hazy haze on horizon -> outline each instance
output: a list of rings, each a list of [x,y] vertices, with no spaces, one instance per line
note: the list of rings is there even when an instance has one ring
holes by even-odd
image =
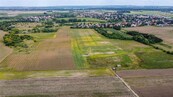
[[[129,5],[146,6],[173,6],[173,0],[139,0],[141,1],[137,0],[0,0],[0,4],[1,8],[3,6],[70,6],[79,5],[77,6],[82,5],[80,6],[87,5]]]

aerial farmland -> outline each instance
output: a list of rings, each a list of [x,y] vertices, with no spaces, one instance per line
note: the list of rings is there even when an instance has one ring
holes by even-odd
[[[111,9],[96,9],[86,10],[88,9],[73,10],[66,8],[61,10],[48,8],[39,9],[35,8],[27,8],[25,12],[20,8],[13,12],[11,9],[4,11],[0,11],[1,15],[0,28],[0,97],[79,97],[170,97],[173,95],[171,89],[172,89],[173,77],[173,50],[172,48],[173,44],[172,40],[173,30],[172,26],[173,24],[173,19],[170,19],[172,14],[170,11],[166,18],[166,16],[161,17],[155,14],[139,13],[135,11],[126,11]],[[165,12],[153,11],[153,13],[159,12],[163,14]]]

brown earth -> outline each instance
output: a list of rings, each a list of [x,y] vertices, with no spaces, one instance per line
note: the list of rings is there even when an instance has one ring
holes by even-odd
[[[64,78],[64,77],[55,78],[51,78],[31,79],[20,80],[4,81],[6,80],[0,81],[0,96],[2,97],[4,96],[9,97],[7,96],[12,96],[28,97],[32,96],[33,97],[134,97],[134,96],[125,86],[119,79],[115,77],[108,76],[106,77],[68,77]]]
[[[0,63],[10,54],[12,53],[12,49],[4,45],[2,41],[3,41],[3,36],[8,33],[1,31],[0,32]]]
[[[137,27],[129,28],[125,28],[125,30],[136,31],[143,33],[147,33],[155,35],[158,37],[159,37],[165,41],[166,42],[170,44],[173,44],[173,27],[158,27],[150,26],[147,26],[143,27]]]
[[[47,39],[41,42],[35,50],[28,54],[24,53],[14,53],[5,59],[1,65],[4,65],[10,68],[21,71],[30,70],[49,70],[74,69],[75,67],[72,54],[71,47],[71,39],[69,35],[69,28],[67,27],[62,27],[56,34],[57,38]]]
[[[122,77],[132,88],[140,97],[172,97],[173,95],[173,91],[172,93],[173,87],[173,69],[157,69],[153,70],[134,70],[120,71],[119,70],[118,75]]]

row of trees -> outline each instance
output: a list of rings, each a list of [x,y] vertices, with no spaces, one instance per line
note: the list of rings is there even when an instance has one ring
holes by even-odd
[[[124,33],[119,31],[114,31],[116,32],[109,33],[105,30],[102,28],[95,28],[96,31],[102,35],[108,38],[113,39],[127,40],[131,40],[133,38],[128,35]]]
[[[149,34],[140,33],[135,31],[129,31],[125,33],[121,32],[122,31],[117,31],[110,33],[109,33],[105,30],[102,28],[95,28],[96,31],[106,37],[111,38],[109,39],[114,39],[129,40],[134,40],[139,42],[142,43],[149,45],[149,44],[153,44],[162,42],[163,40],[153,35]],[[131,35],[133,37],[130,37]],[[130,36],[128,36],[129,34]]]
[[[160,50],[168,54],[169,54],[173,55],[173,51],[169,51],[157,46],[153,45],[150,45],[154,48]]]
[[[46,21],[42,23],[42,26],[38,26],[34,27],[31,31],[31,33],[39,33],[43,32],[47,33],[56,32],[58,29],[53,26],[55,26],[53,21]]]
[[[15,28],[13,26],[13,22],[6,21],[4,22],[0,22],[0,30],[7,31],[13,29],[11,28]]]
[[[54,19],[56,23],[62,23],[75,22],[86,22],[86,19],[79,19],[76,18],[72,19]]]
[[[40,32],[49,33],[55,32],[59,29],[55,28],[52,28],[40,27],[36,27],[32,29],[31,32],[32,33],[42,33]]]
[[[153,44],[162,42],[163,40],[159,38],[154,35],[148,34],[140,33],[136,31],[129,31],[126,33],[130,35],[134,37],[132,38],[136,41],[146,44]]]

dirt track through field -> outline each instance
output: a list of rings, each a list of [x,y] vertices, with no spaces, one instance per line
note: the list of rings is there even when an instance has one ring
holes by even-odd
[[[63,27],[56,33],[56,37],[51,39],[47,39],[41,42],[36,49],[29,54],[21,53],[14,53],[7,58],[3,64],[7,65],[7,66],[16,70],[24,71],[25,70],[53,70],[70,69],[74,69],[75,67],[73,60],[73,58],[71,48],[71,39],[69,35],[69,27]]]
[[[125,79],[125,80],[132,88],[140,97],[173,97],[173,91],[172,93],[173,87],[173,69],[157,69],[153,70],[127,70],[118,72],[119,76],[120,76]]]
[[[0,96],[21,96],[25,97],[28,95],[32,96],[33,97],[38,97],[38,96],[38,95],[42,95],[41,97],[45,97],[44,95],[48,95],[46,97],[56,97],[134,97],[133,93],[131,93],[119,79],[115,77],[108,76],[106,77],[68,77],[64,78],[64,77],[55,78],[51,78],[33,79],[18,80],[8,81],[0,81]],[[31,95],[36,95],[34,96]]]

